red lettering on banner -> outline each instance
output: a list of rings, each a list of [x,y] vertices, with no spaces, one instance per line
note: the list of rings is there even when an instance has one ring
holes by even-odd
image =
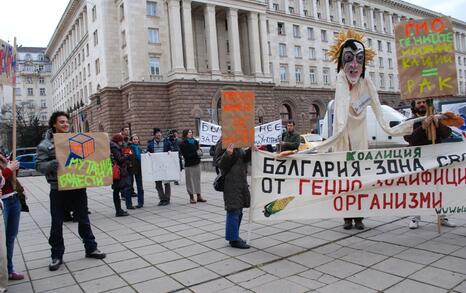
[[[417,197],[417,193],[413,192],[410,192],[409,194],[411,197],[411,202],[408,207],[412,209],[417,208],[419,204],[418,199],[415,197]]]
[[[386,193],[384,193],[383,202],[383,209],[387,209],[387,208],[389,205],[389,209],[393,209],[393,193],[389,193],[389,197]],[[398,195],[398,193],[395,194]]]
[[[446,184],[453,185],[457,186],[456,175],[456,174],[455,170],[457,170],[457,169],[453,169],[451,170],[447,169],[445,170],[446,174]],[[450,178],[449,174],[453,173],[452,176],[454,178]],[[452,172],[449,172],[450,171]]]
[[[339,180],[339,185],[338,187],[339,193],[349,192],[350,186],[347,179],[345,182],[346,182],[346,186],[347,187],[343,188],[342,183],[343,180]]]
[[[430,208],[431,202],[431,193],[429,192],[426,193],[420,192],[420,208],[424,208],[424,204],[426,204],[425,208]]]
[[[333,202],[334,202],[334,209],[337,211],[341,211],[343,207],[342,208],[343,202],[343,200],[341,196],[337,196],[337,198],[336,196]],[[339,204],[339,206],[336,205]]]
[[[466,169],[458,169],[458,174],[459,172],[458,179],[458,185],[461,185],[463,182],[466,183],[466,174]],[[463,174],[461,174],[461,171],[464,171],[465,173]]]
[[[443,173],[444,169],[434,169],[434,185],[443,185],[444,183]]]
[[[313,181],[312,179],[311,190],[312,195],[322,195],[321,189],[322,191],[322,186],[323,180],[321,179],[314,179]],[[327,195],[326,191],[325,194]],[[318,191],[319,190],[321,191]]]
[[[419,185],[419,174],[417,173],[418,174],[413,174],[409,176],[409,185]]]
[[[361,210],[362,208],[362,203],[361,203],[363,198],[368,198],[369,195],[367,194],[358,194],[358,210]]]
[[[400,201],[399,202],[400,196],[396,196],[395,204],[395,208],[397,209],[401,207],[404,209],[406,208],[406,193],[402,193],[403,197],[402,195],[402,201]]]
[[[427,185],[431,182],[432,178],[432,174],[428,171],[426,171],[421,173],[421,181],[426,185]]]
[[[433,208],[442,208],[442,192],[439,192],[439,197],[438,201],[435,201],[435,193],[433,196]]]
[[[346,194],[346,210],[349,210],[350,206],[356,203],[356,196],[348,194],[347,196]]]
[[[362,184],[361,180],[354,180],[352,181],[351,182],[351,189],[352,191],[362,189]]]
[[[325,192],[328,196],[329,194],[333,195],[336,194],[336,182],[335,180],[331,180],[332,186],[331,188],[329,182],[331,181],[329,180],[325,180],[325,186],[324,184]]]
[[[308,179],[300,179],[299,184],[299,195],[302,195],[302,187],[303,183],[308,183],[311,181]]]
[[[380,209],[380,205],[379,200],[377,194],[374,193],[373,196],[373,198],[371,202],[370,209],[374,209],[376,205],[377,207],[375,208],[379,209]]]

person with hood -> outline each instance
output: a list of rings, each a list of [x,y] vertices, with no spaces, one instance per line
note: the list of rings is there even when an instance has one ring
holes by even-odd
[[[36,170],[44,174],[50,186],[50,201],[51,223],[49,242],[51,246],[51,256],[52,260],[48,267],[50,271],[57,271],[63,262],[63,256],[65,249],[63,235],[63,223],[65,207],[69,204],[73,205],[74,216],[78,222],[78,232],[83,241],[86,253],[85,256],[89,258],[102,259],[107,256],[97,248],[97,243],[93,234],[88,213],[88,205],[86,189],[84,188],[60,191],[58,189],[57,172],[59,164],[55,156],[54,133],[68,133],[70,129],[69,120],[69,115],[64,112],[58,111],[51,114],[49,121],[49,128],[46,132],[44,138],[38,146],[37,149]]]
[[[120,192],[124,195],[126,207],[128,209],[134,209],[132,204],[131,191],[131,175],[129,171],[129,166],[131,158],[130,154],[124,154],[123,149],[124,138],[121,134],[117,133],[112,136],[110,143],[110,148],[111,154],[112,164],[117,166],[119,169],[119,178],[114,178],[112,186],[113,192],[113,199],[116,213],[116,217],[128,216],[128,213],[121,208],[121,204],[119,196]]]

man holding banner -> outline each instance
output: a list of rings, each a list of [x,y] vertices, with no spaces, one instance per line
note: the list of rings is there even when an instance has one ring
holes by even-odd
[[[106,254],[97,249],[97,244],[91,228],[89,217],[87,211],[87,194],[85,188],[70,190],[58,190],[57,172],[59,165],[55,154],[54,137],[54,133],[68,133],[70,129],[69,120],[69,116],[67,113],[58,111],[53,113],[49,120],[49,128],[46,133],[44,138],[37,148],[37,157],[36,170],[44,174],[51,188],[50,193],[51,231],[50,232],[49,243],[51,246],[51,256],[52,260],[48,267],[50,271],[57,271],[63,262],[63,256],[65,249],[63,235],[63,225],[65,206],[69,203],[73,205],[74,215],[78,222],[78,232],[83,241],[86,252],[86,257],[91,258],[102,259],[106,257]]]

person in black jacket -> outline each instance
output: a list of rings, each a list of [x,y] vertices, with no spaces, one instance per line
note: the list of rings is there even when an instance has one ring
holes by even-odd
[[[180,151],[185,161],[185,168],[186,186],[188,193],[190,197],[190,203],[195,204],[196,200],[193,195],[197,193],[197,202],[207,202],[201,195],[201,188],[200,181],[201,173],[200,158],[201,152],[198,141],[193,138],[193,131],[189,129],[184,129],[182,135],[183,140],[179,145]]]

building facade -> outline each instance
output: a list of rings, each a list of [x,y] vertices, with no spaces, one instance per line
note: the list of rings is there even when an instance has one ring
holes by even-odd
[[[323,117],[328,101],[333,98],[337,67],[328,61],[326,53],[335,35],[342,29],[352,28],[365,33],[369,46],[376,50],[377,56],[366,69],[366,74],[377,86],[383,103],[396,107],[403,103],[399,96],[393,28],[400,21],[436,16],[438,13],[402,1],[278,0],[196,0],[114,0],[71,0],[68,5],[48,45],[47,53],[52,63],[53,108],[70,112],[75,118],[75,126],[82,130],[117,132],[124,125],[130,125],[133,133],[137,133],[144,139],[150,137],[152,128],[195,128],[199,119],[217,121],[221,118],[219,114],[221,91],[226,89],[253,90],[256,94],[256,123],[262,123],[281,118],[295,120],[299,131],[307,132],[317,128],[319,118]],[[464,94],[466,62],[466,23],[453,19],[460,93]]]

